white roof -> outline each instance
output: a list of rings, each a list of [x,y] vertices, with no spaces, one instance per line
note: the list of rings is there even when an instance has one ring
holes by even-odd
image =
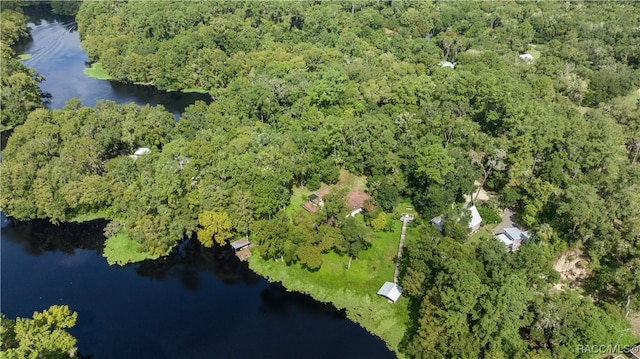
[[[471,212],[472,217],[469,223],[469,228],[472,228],[481,224],[482,220],[482,219],[475,205],[469,208],[469,209]]]
[[[247,246],[251,245],[251,243],[248,239],[247,237],[244,237],[242,238],[230,243],[232,247],[236,250],[240,249]]]
[[[397,301],[401,294],[402,290],[402,288],[396,284],[392,282],[385,282],[377,293],[377,294],[385,297],[389,299],[393,302],[395,303]]]
[[[530,62],[535,60],[535,59],[531,54],[527,53],[523,54],[521,54],[520,53],[519,58],[525,61],[526,62]]]
[[[448,67],[453,69],[455,68],[455,64],[448,61],[443,61],[438,64],[442,67]]]
[[[152,151],[148,148],[144,147],[139,147],[134,153],[134,155],[138,156],[141,155],[146,154],[151,152]]]
[[[504,234],[509,237],[512,241],[519,240],[523,240],[528,239],[528,232],[521,232],[518,228],[512,227],[508,228],[504,228]]]
[[[496,236],[496,238],[507,246],[509,246],[513,244],[513,241],[510,239],[504,234],[500,234]]]
[[[431,223],[435,226],[438,231],[442,231],[443,229],[443,220],[442,216],[438,216],[431,219]]]

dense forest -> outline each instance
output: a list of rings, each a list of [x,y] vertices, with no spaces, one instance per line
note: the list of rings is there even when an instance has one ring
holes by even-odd
[[[17,61],[9,46],[26,32],[19,10],[3,10],[2,128],[16,127],[2,153],[1,207],[15,219],[47,218],[54,222],[108,218],[107,237],[134,241],[137,250],[152,256],[164,255],[186,235],[196,234],[203,245],[226,244],[230,238],[247,235],[259,245],[261,256],[317,270],[328,252],[355,259],[386,226],[386,217],[402,199],[410,202],[420,215],[415,225],[421,237],[406,249],[401,278],[412,319],[398,352],[414,357],[554,358],[592,357],[594,353],[576,353],[578,343],[616,343],[624,315],[640,309],[640,33],[640,7],[637,3],[547,2],[192,2],[84,1],[77,12],[78,27],[86,53],[117,81],[148,84],[160,89],[207,92],[215,99],[208,105],[200,101],[187,109],[177,123],[165,109],[103,102],[89,109],[73,99],[61,110],[42,109],[35,75]],[[512,208],[534,237],[517,252],[510,253],[495,239],[472,244],[457,217],[465,195],[476,196],[477,183],[496,195],[484,205],[493,210]],[[319,212],[287,211],[294,188],[316,189],[338,182],[341,171],[367,177],[366,190],[372,197],[363,221],[345,217],[344,193],[331,193]],[[558,279],[551,262],[568,248],[578,248],[588,258],[589,276],[580,291],[551,289]],[[443,235],[432,228],[427,219],[443,213],[448,220]],[[15,31],[6,31],[5,17],[15,23]],[[150,148],[149,154],[133,155],[138,148]]]

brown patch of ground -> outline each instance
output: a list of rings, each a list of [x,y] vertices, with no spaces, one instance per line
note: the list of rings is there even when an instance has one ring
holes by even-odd
[[[553,287],[559,290],[566,288],[579,288],[584,280],[588,277],[589,273],[588,266],[589,262],[588,259],[580,249],[570,249],[561,255],[554,264],[553,268],[560,276],[560,282]]]
[[[350,190],[360,190],[364,191],[366,188],[366,176],[357,176],[341,168],[340,173],[339,180],[335,187],[339,189],[346,188]]]

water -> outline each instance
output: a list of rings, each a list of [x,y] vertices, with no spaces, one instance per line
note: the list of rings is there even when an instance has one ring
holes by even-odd
[[[301,294],[287,292],[280,285],[268,283],[237,260],[229,249],[205,249],[189,240],[182,244],[168,257],[123,267],[109,266],[101,255],[103,221],[80,224],[67,224],[56,226],[40,221],[7,224],[1,213],[2,230],[1,253],[1,311],[10,318],[27,317],[54,304],[66,304],[79,313],[77,325],[69,331],[77,338],[80,352],[100,358],[394,358],[383,342],[345,318],[344,313]],[[34,55],[26,63],[48,78],[40,87],[52,95],[50,108],[60,108],[68,98],[79,97],[84,105],[93,105],[97,99],[108,99],[123,103],[132,101],[141,104],[161,104],[178,116],[185,106],[198,99],[198,95],[167,94],[131,85],[122,85],[86,77],[82,71],[87,60],[86,55],[79,47],[78,35],[72,20],[44,15],[48,19],[32,18],[32,41],[25,43],[25,51]]]
[[[240,263],[228,248],[206,249],[188,240],[166,258],[122,267],[109,266],[100,254],[104,239],[100,232],[104,224],[99,221],[82,224],[68,224],[55,226],[39,220],[27,223],[15,223],[3,228],[1,259],[2,283],[2,312],[9,317],[27,317],[54,304],[66,304],[79,313],[78,322],[71,332],[77,339],[82,354],[93,354],[98,358],[349,358],[393,358],[392,354],[381,341],[346,319],[343,313],[328,305],[319,303],[305,295],[286,292],[280,285],[269,283],[249,270],[244,263]]]
[[[41,90],[51,95],[49,107],[54,109],[62,108],[67,100],[75,97],[81,100],[82,104],[88,106],[94,106],[97,100],[107,99],[120,103],[128,103],[132,102],[142,105],[162,105],[177,118],[186,107],[198,100],[210,102],[211,98],[207,94],[173,92],[169,93],[157,90],[149,86],[142,86],[95,79],[85,75],[83,71],[87,66],[89,60],[85,52],[80,47],[80,41],[76,25],[72,18],[62,17],[56,20],[52,19],[33,18],[41,14],[33,13],[29,15],[32,22],[28,24],[32,37],[18,48],[16,52],[30,54],[31,58],[22,62],[27,66],[34,68],[47,79],[40,84]]]

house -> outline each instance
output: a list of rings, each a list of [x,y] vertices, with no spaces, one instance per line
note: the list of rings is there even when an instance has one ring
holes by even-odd
[[[478,231],[482,222],[482,219],[475,205],[474,205],[469,208],[468,208],[471,213],[471,219],[468,226],[471,230],[472,233]]]
[[[323,205],[323,201],[321,197],[314,193],[315,194],[312,194],[307,198],[310,203],[317,207],[317,206],[321,206]]]
[[[523,53],[525,54],[520,54],[519,57],[521,60],[528,64],[531,64],[535,59],[532,55],[528,53]]]
[[[453,69],[455,68],[455,64],[448,61],[443,61],[439,63],[439,66],[444,67],[450,68]]]
[[[152,151],[148,148],[144,147],[140,147],[135,151],[133,155],[131,155],[129,156],[135,160],[139,157],[139,156],[150,153]]]
[[[392,282],[385,282],[376,294],[386,297],[390,302],[395,303],[399,298],[402,292],[402,288],[396,284]]]
[[[518,250],[521,245],[529,238],[529,233],[525,231],[525,232],[520,231],[519,229],[514,227],[505,228],[503,233],[496,236],[497,239],[503,243],[504,243],[508,250],[509,251],[514,251]]]
[[[479,229],[482,222],[482,219],[475,205],[467,209],[471,212],[471,218],[468,225],[469,228],[472,233],[477,231]],[[431,223],[435,226],[437,230],[441,232],[443,229],[443,224],[444,220],[442,216],[438,216],[431,219]]]
[[[330,187],[325,187],[312,194],[307,197],[308,201],[302,204],[302,207],[309,212],[313,213],[317,212],[320,207],[324,206],[323,197],[330,193]]]
[[[371,197],[364,192],[360,190],[353,190],[347,194],[347,208],[350,212],[349,216],[353,216],[363,211],[363,207],[366,200],[367,200]]]

